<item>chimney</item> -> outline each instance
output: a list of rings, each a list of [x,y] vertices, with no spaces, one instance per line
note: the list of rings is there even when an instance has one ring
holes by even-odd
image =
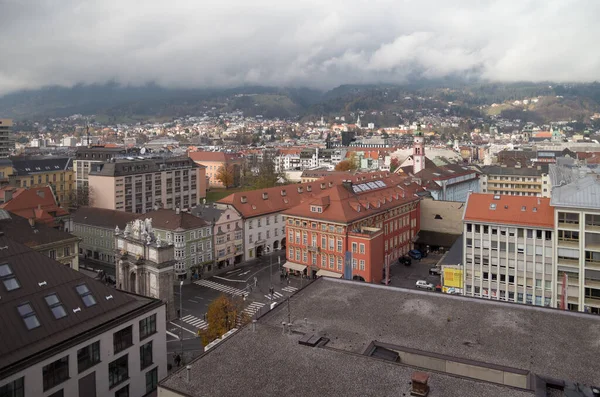
[[[12,200],[12,194],[13,194],[12,190],[6,190],[4,193],[4,201],[5,203],[11,200]]]
[[[29,218],[28,220],[30,225],[32,228],[35,227],[35,219],[33,218]]]
[[[345,180],[343,181],[342,182],[342,186],[348,190],[352,192],[353,190],[352,188],[353,184],[351,180]]]
[[[426,372],[414,372],[411,377],[411,382],[412,386],[411,389],[411,395],[413,396],[426,397],[429,392],[428,380],[429,376]]]
[[[177,216],[178,215],[180,214],[180,208],[178,207],[176,207],[175,211]]]
[[[189,365],[187,366],[186,367],[186,379],[188,383],[190,382],[190,378],[191,366]]]

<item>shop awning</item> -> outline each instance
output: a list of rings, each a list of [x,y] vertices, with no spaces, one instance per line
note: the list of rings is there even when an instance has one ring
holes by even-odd
[[[323,276],[326,277],[338,278],[342,278],[343,275],[340,273],[330,271],[322,269],[319,269],[317,273],[317,277]]]
[[[283,266],[285,268],[292,270],[299,271],[303,271],[305,270],[307,266],[300,264],[295,263],[287,261]]]

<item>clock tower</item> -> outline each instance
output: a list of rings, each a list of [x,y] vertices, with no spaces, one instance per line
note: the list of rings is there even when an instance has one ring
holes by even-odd
[[[425,156],[424,137],[422,132],[420,126],[418,126],[414,134],[413,145],[413,174],[416,174],[425,168]]]

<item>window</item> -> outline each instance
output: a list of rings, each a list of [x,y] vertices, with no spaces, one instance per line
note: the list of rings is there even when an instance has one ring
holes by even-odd
[[[5,385],[0,387],[0,396],[5,397],[24,397],[24,377],[21,377]]]
[[[472,232],[472,225],[471,223],[468,223],[466,224],[467,232]]]
[[[28,303],[24,303],[17,307],[18,311],[22,318],[28,330],[34,329],[40,326],[40,323],[31,305],[27,302]]]
[[[152,340],[144,345],[140,346],[140,370],[142,370],[148,367],[153,364]]]
[[[337,242],[337,252],[342,252],[343,244],[343,243],[342,239],[338,239]]]
[[[157,367],[155,367],[155,368],[147,372],[145,376],[146,376],[146,393],[149,393],[153,391],[157,388]]]
[[[357,252],[357,244],[358,243],[354,242],[352,244],[352,252],[355,253]]]
[[[579,224],[579,214],[575,213],[571,213],[559,212],[558,215],[558,224],[562,223],[571,224],[576,225],[574,224]]]
[[[357,259],[353,258],[352,261],[352,269],[354,269],[354,271],[357,267]]]
[[[127,385],[120,389],[115,392],[115,397],[129,397],[129,385]]]
[[[114,355],[121,351],[128,348],[128,347],[132,346],[132,325],[114,333],[113,337]]]
[[[45,300],[53,314],[56,320],[65,317],[67,314],[65,309],[63,305],[56,294],[52,294],[45,297]]]
[[[139,321],[139,330],[140,340],[142,340],[151,335],[155,333],[156,333],[156,314],[152,315]]]
[[[127,354],[119,358],[109,364],[109,388],[113,387],[128,379],[128,356]]]
[[[363,271],[365,270],[365,260],[363,260],[361,259],[359,263],[359,269]]]
[[[69,379],[69,356],[66,356],[49,364],[43,367],[43,390],[46,391],[63,382]]]
[[[365,252],[365,244],[361,243],[359,245],[359,252],[362,254],[366,253]]]
[[[99,348],[101,342],[97,341],[83,348],[78,350],[77,354],[78,366],[78,374],[88,369],[96,364],[100,362],[100,352]]]
[[[70,247],[64,247],[64,256],[70,256]]]
[[[86,307],[90,307],[96,304],[97,303],[95,298],[94,297],[91,293],[86,284],[81,284],[76,287],[76,289]]]
[[[56,250],[50,250],[49,253],[49,257],[52,259],[56,259]]]
[[[2,264],[0,267],[0,278],[8,292],[20,288],[20,285],[15,276],[11,268],[8,264]]]

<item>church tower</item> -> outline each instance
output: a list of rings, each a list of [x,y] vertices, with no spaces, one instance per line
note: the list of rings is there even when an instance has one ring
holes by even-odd
[[[361,128],[361,124],[360,115],[358,115],[356,123],[357,128],[361,129],[359,128]]]
[[[416,174],[425,168],[425,155],[424,138],[423,133],[420,128],[420,126],[418,126],[414,134],[413,145],[413,174]]]

